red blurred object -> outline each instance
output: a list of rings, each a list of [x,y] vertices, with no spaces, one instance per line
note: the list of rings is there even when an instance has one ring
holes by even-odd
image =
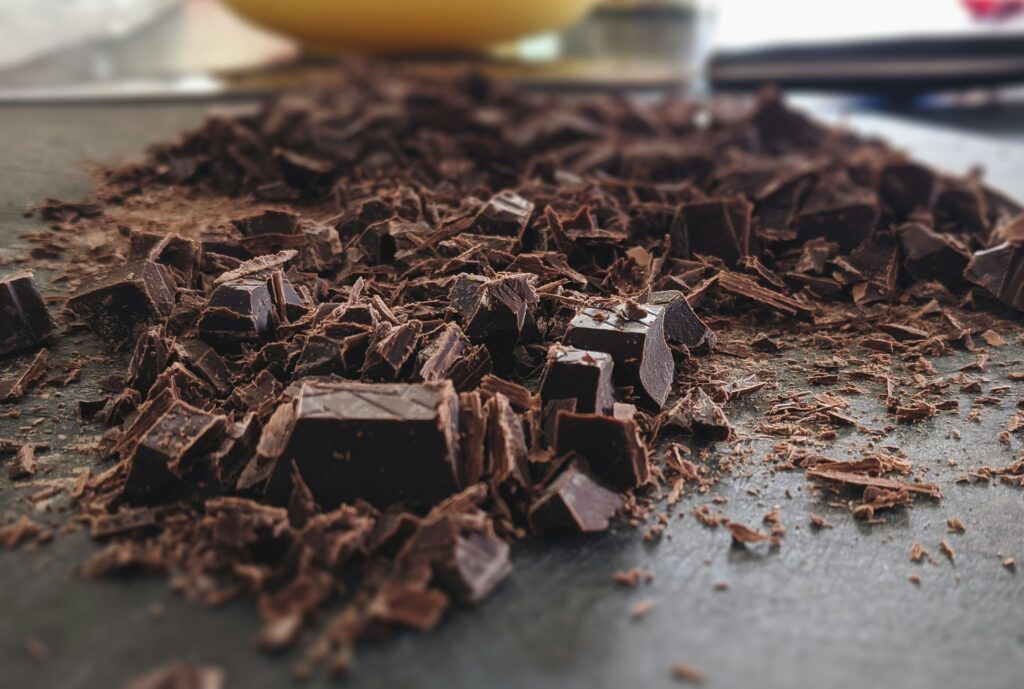
[[[963,3],[975,18],[981,20],[1001,20],[1015,15],[1024,10],[1024,0],[962,0]]]

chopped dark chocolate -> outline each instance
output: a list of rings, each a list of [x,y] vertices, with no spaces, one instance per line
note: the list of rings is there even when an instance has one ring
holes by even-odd
[[[548,353],[547,363],[540,386],[540,393],[544,402],[561,399],[575,399],[575,410],[584,413],[610,414],[612,410],[613,398],[612,377],[613,361],[610,354],[603,352],[582,350],[553,344]]]
[[[644,404],[660,409],[668,396],[674,374],[674,361],[666,343],[664,331],[665,307],[654,305],[646,305],[639,307],[646,315],[635,319],[627,317],[625,305],[620,303],[609,307],[597,306],[585,307],[574,316],[565,334],[565,342],[579,349],[606,352],[614,358],[613,378],[619,385],[632,385]]]
[[[0,323],[2,327],[0,334],[0,356],[34,347],[47,338],[53,330],[53,323],[44,301],[38,291],[32,271],[21,271],[0,278]]]
[[[283,451],[277,462],[279,468],[294,460],[319,505],[326,510],[360,499],[382,506],[397,502],[432,503],[452,493],[456,487],[459,411],[458,398],[450,382],[411,384],[373,384],[307,379],[300,386],[293,422],[284,433]],[[268,425],[260,444],[267,440],[267,433],[279,433]]]
[[[574,459],[535,501],[529,510],[529,519],[535,529],[546,532],[587,532],[602,531],[608,528],[611,517],[624,506],[621,498],[614,492],[604,487],[596,480],[583,460]]]
[[[0,380],[0,402],[12,402],[22,398],[27,391],[44,377],[47,370],[48,350],[42,349],[35,356],[25,369],[20,373],[5,378]]]
[[[585,457],[595,474],[618,490],[625,490],[646,483],[650,474],[647,447],[641,439],[635,422],[631,419],[593,414],[584,414],[562,411],[556,417],[556,450],[559,455],[574,452]]]
[[[256,346],[269,337],[271,328],[271,314],[273,310],[270,292],[266,281],[247,278],[241,278],[218,285],[212,294],[198,324],[200,336],[206,342],[229,351],[237,350],[243,345]]]
[[[532,307],[539,301],[534,288],[536,277],[526,273],[498,274],[492,278],[464,274],[459,276],[452,287],[449,297],[452,307],[458,314],[465,332],[470,338],[481,338],[492,334],[505,332],[520,333],[526,324]]]
[[[681,344],[692,350],[711,352],[717,343],[717,336],[695,313],[683,293],[676,290],[652,292],[647,302],[665,308],[664,333],[667,340],[674,343]]]
[[[696,386],[686,395],[656,418],[655,429],[673,427],[700,438],[718,441],[728,440],[732,433],[732,429],[725,414],[704,390]]]
[[[904,251],[904,265],[909,273],[917,280],[937,280],[953,288],[959,287],[964,281],[963,273],[970,259],[970,253],[966,247],[954,237],[937,233],[920,223],[909,223],[899,228],[899,238]]]
[[[481,210],[475,219],[474,227],[480,234],[510,236],[521,238],[534,209],[534,204],[511,191],[504,191],[492,197]]]
[[[974,253],[964,270],[964,277],[969,281],[985,289],[996,299],[1017,310],[1024,310],[1024,252],[1019,246],[1005,242],[997,246]]]
[[[145,260],[127,264],[123,267],[105,271],[92,279],[67,301],[67,307],[89,327],[116,345],[131,337],[139,325],[155,322],[169,315],[174,304],[176,288],[166,269],[158,264]]]
[[[225,428],[225,419],[221,416],[205,412],[177,399],[155,421],[138,440],[128,466],[123,495],[126,500],[135,504],[152,504],[172,496],[174,490],[204,452],[216,446]]]

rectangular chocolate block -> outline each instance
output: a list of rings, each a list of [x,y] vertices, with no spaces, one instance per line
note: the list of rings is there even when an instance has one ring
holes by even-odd
[[[39,293],[31,271],[20,271],[0,278],[0,356],[30,348],[40,343],[52,333],[53,323],[44,301]]]
[[[540,386],[540,393],[544,402],[562,399],[575,399],[575,410],[580,412],[606,414],[611,413],[613,401],[612,374],[613,360],[610,354],[604,352],[583,350],[559,345],[554,345],[549,348],[546,368]]]
[[[950,287],[956,288],[964,284],[963,273],[970,259],[970,252],[962,243],[953,236],[940,234],[920,223],[909,223],[899,228],[899,238],[904,250],[904,265],[909,273],[917,280],[938,280]]]
[[[556,453],[562,455],[573,451],[586,458],[593,472],[604,481],[619,490],[627,490],[648,481],[650,471],[647,448],[639,436],[635,420],[617,417],[559,411],[556,421]]]
[[[399,502],[431,504],[455,491],[458,456],[458,397],[449,381],[414,384],[371,384],[312,379],[301,382],[294,416],[278,465],[295,461],[302,477],[320,506],[327,510],[361,498],[375,505],[383,506]]]
[[[685,232],[685,243],[681,245],[689,248],[686,255],[679,254],[674,248],[678,237],[673,237],[673,247],[675,255],[686,258],[694,254],[719,257],[730,265],[735,265],[741,257],[750,253],[750,220],[752,209],[751,204],[740,196],[724,199],[715,199],[703,202],[683,205],[680,209],[679,222],[673,229]]]
[[[116,344],[120,344],[131,337],[139,325],[158,321],[170,314],[175,302],[175,284],[164,267],[150,261],[137,261],[104,272],[91,279],[67,303],[67,307],[91,329]]]
[[[665,340],[664,327],[665,310],[663,306],[626,304],[585,307],[572,319],[564,337],[565,343],[584,350],[606,352],[614,358],[613,377],[617,384],[633,386],[636,393],[645,405],[660,408],[667,398],[674,375],[674,360]]]

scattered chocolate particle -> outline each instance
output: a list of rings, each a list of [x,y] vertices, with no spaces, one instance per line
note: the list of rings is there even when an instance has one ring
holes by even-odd
[[[947,519],[947,530],[951,533],[966,533],[966,527],[960,519],[956,517],[951,518]]]
[[[940,541],[939,547],[941,551],[950,561],[950,562],[954,562],[955,560],[956,553],[952,546],[944,539]]]
[[[703,685],[707,679],[707,674],[703,671],[696,667],[682,662],[676,662],[671,669],[671,676],[675,681],[697,685]]]
[[[645,618],[653,609],[653,603],[649,600],[642,600],[634,604],[630,609],[630,617],[635,620],[639,620]]]
[[[126,683],[123,689],[222,689],[224,685],[224,672],[218,667],[193,665],[178,661],[174,661],[151,671]]]
[[[35,474],[37,463],[33,446],[29,444],[24,444],[19,449],[8,465],[8,475],[11,480],[17,480],[27,478]]]

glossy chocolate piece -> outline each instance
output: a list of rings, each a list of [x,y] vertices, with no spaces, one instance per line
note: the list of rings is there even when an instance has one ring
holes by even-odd
[[[645,405],[660,408],[667,398],[674,375],[674,362],[665,340],[664,328],[665,308],[657,305],[638,305],[638,314],[629,315],[627,304],[617,304],[609,307],[599,306],[584,307],[570,322],[564,338],[565,343],[580,349],[606,352],[614,358],[613,377],[617,385],[631,386]]]
[[[508,236],[521,238],[534,209],[534,204],[511,191],[503,191],[492,197],[481,210],[476,217],[474,224],[474,231],[482,234]]]
[[[400,502],[432,503],[452,493],[456,487],[456,467],[458,459],[458,398],[450,382],[411,384],[373,384],[307,379],[300,385],[294,416],[278,466],[294,461],[318,504],[326,510],[361,499],[379,506]]]
[[[969,281],[983,288],[995,298],[1010,307],[1019,310],[1024,310],[1024,250],[1009,243],[1004,243],[994,247],[974,253],[964,271],[964,277]]]
[[[673,254],[685,257],[691,255],[716,256],[734,266],[742,257],[750,253],[751,233],[750,223],[752,208],[751,204],[740,196],[683,205],[680,209],[679,224],[673,226]],[[679,235],[680,230],[685,233],[685,245]],[[686,254],[679,253],[681,247],[686,247]]]
[[[664,331],[667,341],[685,346],[694,351],[710,352],[717,343],[717,336],[693,310],[683,293],[677,290],[667,290],[651,293],[647,303],[664,307],[665,312],[664,321]]]
[[[465,274],[458,276],[449,293],[450,304],[458,315],[466,335],[471,338],[483,338],[494,334],[511,333],[517,335],[521,333],[528,321],[532,323],[531,308],[539,302],[534,287],[537,277],[524,273],[503,273],[491,278]]]
[[[200,337],[210,344],[231,351],[239,349],[243,345],[256,346],[270,336],[273,305],[267,281],[246,277],[223,283],[214,290],[199,322]]]
[[[612,382],[613,359],[611,355],[604,352],[583,350],[559,345],[554,345],[549,348],[546,366],[540,386],[540,393],[544,402],[562,399],[575,399],[575,410],[580,412],[606,414],[611,413],[614,400]]]

